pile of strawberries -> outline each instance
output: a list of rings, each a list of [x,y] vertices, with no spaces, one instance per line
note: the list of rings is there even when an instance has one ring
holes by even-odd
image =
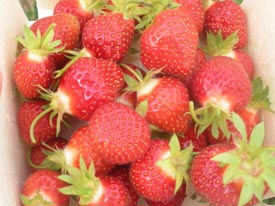
[[[268,191],[275,191],[275,148],[263,146],[264,136],[264,125],[260,117],[260,111],[265,108],[271,112],[268,96],[268,88],[263,85],[261,79],[254,75],[255,70],[253,60],[246,50],[248,39],[246,15],[240,5],[241,1],[225,0],[104,0],[60,0],[56,5],[51,16],[39,19],[30,26],[24,28],[24,35],[16,37],[21,47],[13,69],[14,82],[23,98],[18,113],[18,128],[23,141],[28,146],[27,159],[33,171],[22,186],[21,201],[26,206],[48,205],[55,206],[82,205],[107,206],[136,206],[140,197],[151,206],[181,206],[186,196],[199,197],[213,206],[253,205],[262,201]]]

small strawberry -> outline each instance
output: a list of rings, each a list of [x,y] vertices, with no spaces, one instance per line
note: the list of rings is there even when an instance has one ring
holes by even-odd
[[[252,96],[252,84],[247,74],[241,64],[231,58],[222,56],[216,56],[201,66],[199,70],[193,75],[190,87],[192,96],[195,102],[198,103],[198,109],[194,110],[193,102],[190,102],[190,110],[194,120],[199,126],[198,135],[211,125],[212,129],[211,131],[214,137],[218,138],[219,128],[228,139],[230,135],[226,121],[230,119],[230,113],[241,109],[248,104]]]
[[[67,195],[71,195],[76,196],[78,201],[79,205],[94,206],[128,206],[130,201],[129,197],[129,193],[126,187],[122,181],[117,178],[108,176],[100,177],[96,177],[94,168],[92,163],[88,169],[81,157],[80,162],[80,168],[70,167],[68,169],[68,174],[60,175],[59,178],[70,185],[60,189],[60,192]]]
[[[67,13],[75,15],[77,17],[80,24],[80,26],[81,30],[82,30],[85,24],[89,19],[93,18],[95,12],[101,8],[104,4],[104,2],[102,1],[92,1],[72,0],[61,0],[55,5],[54,10],[54,15],[62,13]]]
[[[21,137],[25,143],[32,146],[34,145],[38,145],[42,143],[42,141],[47,141],[56,137],[56,123],[57,119],[55,118],[51,118],[49,114],[44,115],[42,118],[37,121],[34,127],[31,126],[31,125],[35,118],[43,112],[43,108],[48,103],[42,100],[33,100],[31,101],[25,101],[20,104],[20,107],[17,116],[18,117],[17,124],[19,129],[19,133]],[[34,137],[30,135],[30,129],[32,129],[33,133],[36,138],[35,140]]]
[[[131,184],[129,177],[129,165],[120,165],[122,166],[117,166],[109,175],[109,176],[113,176],[121,180],[127,188],[129,192],[130,197],[130,201],[129,206],[137,206],[137,205],[139,198],[138,194],[136,192]]]
[[[145,120],[136,112],[134,110],[123,104],[115,102],[111,102],[103,105],[96,110],[89,121],[88,125],[90,132],[90,138],[93,138],[96,148],[103,159],[107,162],[111,164],[126,164],[136,160],[143,156],[145,152],[149,149],[151,143],[149,126]]]
[[[182,7],[186,8],[190,13],[195,24],[198,32],[200,32],[203,30],[204,24],[204,19],[205,13],[203,5],[201,1],[202,0],[176,0],[175,2],[179,3]]]
[[[190,171],[190,178],[196,192],[215,205],[253,205],[262,200],[262,198],[269,188],[273,191],[275,191],[274,180],[273,182],[274,172],[274,164],[273,160],[274,156],[274,148],[265,146],[262,146],[264,138],[264,124],[260,123],[255,127],[251,133],[250,140],[249,141],[246,132],[245,125],[241,118],[235,113],[233,113],[232,118],[235,126],[241,135],[242,138],[236,138],[233,144],[218,144],[209,146],[195,157],[192,163]]]
[[[181,187],[186,187],[184,182],[188,183],[188,177],[187,172],[189,168],[190,161],[192,160],[192,147],[189,147],[184,150],[180,150],[180,145],[176,135],[173,135],[170,141],[162,139],[153,139],[152,144],[150,148],[144,156],[131,164],[130,171],[130,180],[137,193],[147,199],[153,201],[162,202],[167,201],[171,201],[175,196]]]
[[[28,162],[32,168],[37,169],[39,169],[40,168],[47,157],[48,153],[52,151],[49,148],[49,147],[54,149],[59,150],[63,149],[66,145],[68,140],[60,137],[56,137],[58,138],[51,139],[47,141],[44,142],[44,144],[39,145],[32,147],[29,149],[28,158]],[[41,167],[44,168],[44,167],[45,166]]]
[[[198,45],[198,33],[194,24],[189,14],[183,8],[179,7],[180,8],[166,10],[159,13],[155,18],[152,24],[142,33],[140,46],[141,50],[140,58],[143,65],[148,69],[158,69],[162,68],[162,72],[167,75],[170,75],[176,77],[183,78],[189,75],[195,65],[195,57]]]
[[[56,48],[63,48],[67,50],[72,50],[77,46],[80,36],[80,26],[79,22],[76,17],[71,14],[63,13],[62,14],[58,14],[53,16],[49,16],[39,19],[32,24],[30,28],[36,34],[38,30],[43,35],[46,31],[49,26],[49,25],[54,24],[55,26],[54,31],[54,35],[53,39],[61,41],[61,44]],[[57,53],[52,55],[55,61],[57,68],[62,68],[68,60],[65,57],[62,53]]]
[[[22,95],[29,99],[37,98],[40,94],[38,85],[39,85],[45,88],[49,88],[52,82],[52,77],[56,67],[54,60],[51,55],[57,52],[62,50],[62,48],[58,49],[54,48],[60,44],[60,40],[53,40],[54,30],[55,25],[50,25],[42,36],[40,32],[34,33],[27,27],[24,28],[24,37],[17,37],[18,42],[22,44],[24,48],[16,59],[14,63],[13,72],[13,77],[17,88]]]
[[[49,206],[47,205],[56,206],[68,206],[69,204],[69,196],[65,195],[60,192],[59,193],[59,189],[65,187],[67,184],[62,181],[58,179],[59,173],[54,171],[48,170],[38,170],[34,172],[26,179],[22,189],[21,198],[21,200],[24,206]]]
[[[137,106],[136,110],[143,110],[145,119],[151,124],[157,127],[161,130],[168,132],[184,133],[188,128],[191,120],[190,115],[186,114],[189,110],[188,103],[189,105],[189,94],[187,89],[185,85],[178,79],[171,77],[154,77],[153,75],[159,72],[159,71],[150,70],[144,77],[140,74],[136,73],[137,81],[127,75],[125,79],[129,87],[127,90],[130,91],[137,91]]]
[[[230,57],[241,63],[251,80],[254,78],[255,68],[253,60],[251,56],[245,51],[240,49],[234,48],[236,44],[237,44],[239,40],[238,33],[237,31],[231,34],[227,37],[224,40],[221,33],[220,29],[217,34],[213,34],[212,32],[207,33],[207,46],[203,48],[202,48],[205,53],[211,56],[218,56],[220,55]]]
[[[233,1],[229,0],[225,0],[227,1],[214,1],[210,6],[206,8],[205,17],[204,29],[206,33],[211,32],[215,33],[216,34],[220,29],[222,34],[223,38],[227,38],[230,35],[236,31],[239,37],[239,40],[235,46],[235,48],[242,48],[246,46],[248,41],[247,17],[241,6]]]
[[[173,199],[168,201],[158,202],[153,201],[149,200],[146,200],[147,203],[151,206],[182,206],[184,200],[186,196],[186,186],[187,185],[183,184],[175,195]]]

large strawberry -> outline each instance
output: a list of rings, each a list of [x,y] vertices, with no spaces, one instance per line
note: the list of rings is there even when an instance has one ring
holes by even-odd
[[[152,144],[150,148],[144,156],[131,164],[130,173],[130,180],[137,193],[142,196],[149,200],[154,201],[162,202],[167,201],[171,201],[174,197],[177,192],[181,187],[185,187],[185,183],[189,180],[187,173],[192,156],[192,147],[189,147],[182,151],[176,135],[173,135],[170,141],[162,139],[153,139]]]
[[[230,118],[230,113],[233,111],[240,110],[248,104],[252,95],[252,84],[247,74],[241,64],[231,58],[222,56],[216,56],[211,59],[200,67],[200,69],[193,75],[190,86],[192,95],[195,102],[198,103],[198,108],[195,112],[193,102],[190,103],[190,110],[193,118],[199,126],[199,134],[204,131],[207,127],[212,126],[212,132],[213,136],[218,137],[218,129],[220,129],[229,139],[230,133],[227,126],[226,120]]]
[[[138,159],[142,157],[149,148],[151,144],[150,132],[148,124],[139,114],[132,109],[125,105],[120,103],[115,102],[111,102],[103,105],[96,110],[93,114],[88,124],[90,131],[90,135],[94,140],[94,146],[105,161],[111,164],[124,164],[129,163]]]
[[[198,45],[198,33],[194,24],[189,14],[185,10],[184,8],[178,7],[180,8],[166,10],[159,13],[155,18],[151,26],[149,27],[142,33],[140,46],[141,48],[141,56],[140,56],[142,64],[148,69],[158,69],[162,68],[162,72],[168,75],[171,75],[175,77],[183,78],[190,74],[192,70],[195,65],[195,57]]]
[[[37,145],[42,143],[42,141],[46,141],[55,137],[56,137],[56,123],[57,119],[55,118],[51,118],[49,114],[44,115],[42,118],[37,121],[34,127],[31,126],[31,124],[37,116],[43,112],[43,108],[47,103],[46,101],[40,100],[35,100],[31,101],[25,101],[20,104],[20,107],[17,116],[18,117],[17,124],[19,129],[19,133],[24,142],[29,145]],[[34,136],[30,135],[30,129],[32,129],[33,135]],[[36,138],[33,137],[35,136]]]
[[[190,177],[195,190],[214,205],[254,205],[261,200],[269,188],[273,191],[275,191],[274,180],[274,164],[273,160],[274,156],[274,148],[262,146],[264,138],[264,124],[260,123],[253,129],[249,141],[247,136],[244,123],[240,117],[235,113],[233,113],[233,121],[242,138],[236,138],[233,144],[218,144],[209,146],[195,157],[192,163],[190,171]]]
[[[54,59],[50,55],[57,52],[63,50],[54,48],[59,46],[61,42],[53,39],[54,33],[54,25],[50,25],[42,36],[40,32],[33,33],[27,26],[24,29],[24,37],[18,37],[17,39],[23,46],[23,50],[16,59],[14,63],[13,72],[13,77],[18,90],[25,97],[30,99],[38,97],[40,94],[38,85],[48,89],[51,84],[53,73],[56,69],[56,65]]]
[[[248,41],[247,17],[244,11],[239,4],[238,4],[231,0],[228,0],[224,1],[215,1],[206,8],[204,28],[205,32],[209,32],[218,33],[219,30],[221,30],[223,38],[225,38],[232,34],[232,33],[237,32],[239,37],[239,40],[235,46],[237,48],[242,48],[246,46]]]
[[[43,35],[46,31],[49,26],[49,25],[54,24],[55,26],[54,31],[54,35],[53,39],[61,41],[61,43],[58,47],[58,48],[62,48],[63,47],[68,50],[73,50],[78,44],[80,36],[80,25],[78,20],[74,15],[66,13],[61,13],[63,14],[58,14],[53,16],[49,16],[39,19],[32,24],[30,28],[36,34],[38,30]],[[57,53],[52,55],[55,61],[57,68],[62,68],[67,61],[66,57],[61,53]]]
[[[68,206],[69,204],[69,196],[65,195],[60,192],[59,193],[59,189],[64,187],[68,184],[58,179],[59,173],[54,171],[48,170],[38,170],[34,172],[25,180],[22,190],[21,196],[21,200],[24,206],[35,206],[39,205],[44,206],[50,205],[55,206]]]
[[[80,168],[70,167],[68,169],[68,174],[60,175],[58,178],[68,183],[70,185],[60,189],[61,193],[68,195],[72,195],[76,197],[78,201],[79,205],[94,206],[128,206],[130,201],[129,197],[129,193],[123,182],[119,179],[114,177],[107,176],[101,177],[96,177],[94,168],[92,164],[87,168],[82,158],[80,160]]]
[[[51,113],[58,116],[57,129],[57,133],[59,133],[62,117],[65,113],[76,117],[82,120],[89,120],[92,114],[97,107],[108,102],[114,101],[117,95],[124,83],[123,78],[123,74],[119,66],[111,61],[86,57],[71,60],[64,69],[65,72],[60,80],[60,83],[56,92],[47,91],[41,97],[50,102],[43,113]],[[59,75],[64,71],[61,69]],[[39,115],[36,120],[40,118]]]
[[[178,79],[171,77],[153,77],[154,73],[159,71],[150,70],[144,77],[140,74],[136,73],[137,81],[127,75],[125,79],[129,86],[128,91],[137,91],[137,110],[143,110],[145,118],[149,123],[155,126],[164,131],[169,132],[184,133],[189,127],[191,117],[186,113],[189,112],[189,94],[187,89],[185,85]]]

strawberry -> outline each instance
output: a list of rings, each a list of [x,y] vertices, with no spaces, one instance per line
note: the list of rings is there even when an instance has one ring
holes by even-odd
[[[103,105],[96,110],[89,121],[88,125],[90,132],[90,138],[93,138],[96,148],[101,156],[107,163],[114,164],[125,164],[129,163],[138,159],[149,149],[151,142],[150,135],[150,131],[147,122],[136,112],[134,110],[123,104],[115,102],[111,102]]]
[[[232,118],[234,124],[241,136],[241,138],[234,139],[234,144],[220,144],[212,145],[203,150],[193,160],[190,171],[190,178],[195,190],[214,205],[253,205],[262,200],[263,195],[267,192],[269,187],[273,191],[275,190],[273,178],[274,168],[274,164],[272,161],[274,152],[274,148],[262,146],[264,138],[264,123],[260,123],[252,130],[250,138],[247,137],[245,125],[241,118],[235,113],[233,113]]]
[[[189,14],[182,7],[175,9],[171,9],[160,12],[155,18],[152,24],[143,32],[141,37],[140,44],[141,50],[140,59],[143,65],[148,69],[158,69],[162,68],[162,72],[167,75],[170,75],[176,77],[183,78],[191,73],[191,71],[195,65],[195,58],[196,52],[198,45],[198,33],[194,24]]]
[[[59,189],[65,187],[67,184],[57,178],[59,175],[59,173],[54,171],[48,170],[38,170],[34,172],[25,180],[22,190],[21,196],[21,200],[24,206],[50,205],[55,206],[68,206],[69,204],[69,196],[63,194],[59,192]]]
[[[56,67],[54,60],[51,55],[56,52],[63,50],[54,48],[59,45],[60,41],[53,39],[54,31],[54,25],[50,25],[42,36],[40,32],[34,33],[27,27],[24,28],[24,37],[17,37],[18,42],[23,45],[23,49],[19,55],[16,59],[14,63],[13,72],[13,77],[17,88],[22,95],[27,98],[32,99],[37,97],[40,95],[38,85],[39,85],[45,88],[49,88],[52,82],[52,77]]]
[[[49,114],[44,115],[42,118],[37,121],[34,127],[31,126],[31,124],[37,116],[43,112],[43,107],[48,103],[42,100],[33,100],[31,101],[25,101],[20,104],[20,107],[17,116],[18,117],[17,124],[19,129],[19,133],[21,137],[25,143],[32,146],[34,145],[38,145],[42,143],[42,141],[46,141],[52,139],[57,136],[56,135],[56,123],[57,119],[55,118],[51,118]],[[30,133],[31,128],[33,131],[33,135],[37,138],[35,139]]]
[[[235,48],[242,48],[246,46],[248,41],[247,17],[241,6],[233,1],[229,0],[225,0],[227,1],[216,1],[213,3],[206,9],[205,16],[204,30],[207,34],[208,31],[217,34],[220,29],[223,37],[224,39],[233,33],[236,31],[239,37],[239,40],[235,46]]]
[[[108,205],[117,206],[128,206],[130,201],[129,197],[129,193],[126,187],[123,182],[119,179],[114,177],[107,176],[101,177],[97,177],[96,178],[94,168],[92,163],[88,169],[85,164],[83,159],[81,157],[80,162],[80,169],[72,167],[68,167],[68,174],[60,175],[58,178],[68,183],[70,185],[60,189],[61,193],[68,195],[76,196],[78,200],[79,205],[96,206],[100,205],[101,206],[110,206]]]
[[[204,24],[204,19],[205,13],[203,5],[201,1],[202,0],[176,0],[175,2],[179,3],[182,7],[184,7],[189,11],[192,18],[196,26],[198,32],[200,32],[203,30]]]
[[[86,57],[79,58],[80,54],[66,65],[63,69],[58,71],[57,75],[62,75],[56,92],[46,91],[41,97],[50,102],[45,109],[44,113],[52,113],[53,116],[58,115],[57,128],[57,134],[60,132],[60,123],[62,120],[63,114],[69,114],[85,121],[89,120],[92,114],[96,108],[108,102],[114,101],[124,82],[123,79],[123,74],[120,67],[111,61]],[[63,76],[62,74],[65,70],[66,71]],[[35,119],[38,119],[42,116],[39,116]]]
[[[180,145],[176,135],[173,135],[170,141],[163,139],[153,139],[152,144],[150,148],[144,156],[131,164],[130,171],[130,180],[137,193],[147,199],[153,201],[162,202],[167,201],[171,201],[174,197],[176,193],[183,186],[188,179],[187,171],[189,167],[189,164],[192,158],[192,147],[188,147],[187,149],[183,150],[180,149]]]
[[[192,144],[194,153],[195,152],[198,152],[207,147],[207,137],[205,133],[203,133],[199,135],[197,135],[196,130],[193,124],[183,135],[178,135],[180,144],[182,149],[186,148]]]
[[[124,57],[129,49],[132,42],[133,37],[135,29],[134,21],[132,19],[128,19],[128,20],[124,18],[123,14],[119,13],[111,13],[104,15],[98,16],[91,19],[86,23],[83,29],[82,36],[82,41],[83,47],[87,49],[91,53],[92,53],[94,57],[111,60],[115,62],[121,61]]]
[[[230,113],[233,111],[240,110],[248,104],[252,96],[252,85],[250,80],[242,65],[231,58],[222,56],[216,56],[201,66],[199,70],[192,77],[190,88],[193,99],[200,106],[195,112],[193,102],[190,102],[190,111],[195,121],[199,127],[199,134],[204,131],[207,127],[211,125],[212,129],[211,131],[214,137],[218,138],[219,128],[228,139],[230,135],[226,121],[230,119]]]
[[[185,85],[178,79],[171,77],[154,77],[159,71],[150,70],[143,78],[141,74],[136,73],[137,79],[139,80],[135,80],[132,78],[126,77],[126,81],[129,86],[128,90],[137,92],[137,110],[143,110],[144,116],[147,121],[151,124],[157,127],[161,130],[168,132],[184,133],[188,128],[191,120],[190,115],[186,114],[189,110],[188,106],[189,100],[189,94],[187,89]]]
[[[49,16],[39,19],[32,24],[30,28],[36,34],[38,30],[43,35],[46,31],[49,26],[49,25],[54,24],[55,26],[54,31],[54,35],[53,39],[61,41],[61,44],[57,47],[59,48],[63,48],[67,50],[72,50],[77,46],[80,36],[80,26],[79,22],[75,16],[71,14],[63,13],[62,14],[58,14],[53,16]],[[55,61],[57,68],[61,68],[66,64],[67,60],[64,55],[60,53],[57,53],[52,55]]]
[[[104,2],[100,1],[95,2],[91,1],[73,0],[60,0],[55,6],[53,10],[54,10],[54,15],[62,13],[67,13],[75,15],[77,17],[80,24],[81,32],[86,22],[94,16],[94,12],[96,12],[96,10],[100,10],[100,9],[104,4]]]
[[[137,206],[138,201],[139,197],[138,195],[131,184],[129,177],[129,165],[120,165],[122,166],[117,166],[109,175],[109,176],[113,176],[121,180],[127,188],[130,196],[130,201],[129,206]]]
[[[183,184],[175,195],[173,199],[168,201],[161,202],[157,202],[149,200],[146,200],[147,203],[151,206],[182,206],[184,200],[186,196],[186,186],[187,185]]]
[[[59,150],[63,149],[66,145],[68,140],[60,137],[56,137],[58,138],[51,139],[49,140],[44,142],[44,144],[39,145],[32,147],[29,149],[28,158],[28,162],[32,168],[36,169],[40,169],[40,167],[43,163],[47,157],[47,154],[52,151],[48,148],[58,149]]]
[[[254,78],[255,68],[253,60],[251,56],[244,50],[234,48],[237,43],[238,43],[239,39],[238,35],[236,34],[239,32],[234,32],[224,39],[223,38],[220,29],[217,34],[213,34],[212,32],[207,33],[207,46],[203,48],[202,48],[205,53],[211,56],[220,56],[218,55],[226,56],[230,57],[241,63],[251,80]]]

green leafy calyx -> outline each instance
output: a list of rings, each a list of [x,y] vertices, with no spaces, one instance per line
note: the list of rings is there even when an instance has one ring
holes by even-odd
[[[33,206],[38,206],[36,205],[43,206],[48,206],[53,205],[53,203],[48,201],[44,198],[42,193],[40,192],[42,191],[37,190],[33,196],[31,197],[26,196],[22,194],[20,196],[21,201],[24,205]]]
[[[234,182],[238,182],[242,183],[242,187],[239,199],[238,205],[244,205],[250,201],[253,196],[257,197],[259,201],[262,201],[263,196],[266,189],[267,184],[274,193],[275,191],[275,185],[274,181],[275,175],[274,171],[275,163],[274,157],[275,153],[275,147],[269,147],[263,146],[264,136],[264,124],[260,123],[256,125],[251,134],[250,138],[246,138],[245,125],[241,118],[236,113],[232,113],[232,120],[236,128],[239,132],[243,138],[235,137],[234,142],[236,148],[231,150],[227,152],[221,153],[213,157],[211,160],[218,162],[222,166],[227,166],[223,175],[223,182],[225,185]]]
[[[167,157],[158,161],[157,162],[156,164],[162,169],[175,178],[176,182],[174,191],[175,195],[177,191],[178,191],[184,181],[188,187],[189,179],[188,172],[193,156],[193,146],[191,145],[182,151],[180,145],[178,138],[176,134],[174,134],[171,138],[169,144],[170,151],[170,155]]]

